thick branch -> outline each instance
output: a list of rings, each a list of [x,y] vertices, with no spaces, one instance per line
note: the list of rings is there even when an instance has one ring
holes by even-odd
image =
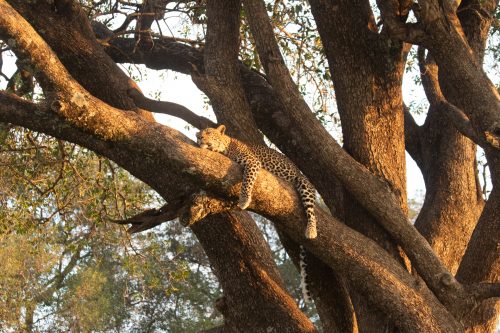
[[[476,133],[483,135],[487,132],[495,133],[500,127],[500,97],[498,91],[484,72],[475,53],[468,44],[458,19],[449,1],[426,0],[419,2],[422,10],[421,21],[426,27],[431,39],[427,47],[439,67],[439,78],[458,85],[460,93],[456,94],[452,91],[447,92],[442,84],[444,96],[453,101],[454,105],[463,110],[470,120]],[[453,94],[452,99],[448,98],[448,94]]]
[[[469,138],[475,143],[480,146],[484,147],[486,142],[476,135],[472,126],[469,119],[462,110],[458,109],[457,107],[445,100],[441,100],[438,106],[447,116],[451,121],[457,130],[463,135]],[[489,143],[493,145],[495,143],[491,142]]]
[[[248,143],[264,144],[263,138],[258,129],[254,119],[242,85],[238,60],[240,44],[239,38],[240,34],[240,15],[241,5],[240,0],[229,0],[224,1],[208,1],[207,6],[207,34],[204,52],[204,62],[205,74],[199,72],[193,73],[192,78],[199,88],[203,90],[211,100],[218,122],[226,125],[230,135]]]
[[[430,104],[444,112],[448,118],[459,132],[473,141],[477,144],[484,147],[487,142],[476,134],[472,126],[468,117],[458,108],[446,100],[442,93],[438,79],[438,68],[431,56],[426,59],[425,54],[425,50],[423,47],[419,47],[417,52],[420,74],[426,96]]]
[[[37,72],[41,84],[51,104],[52,110],[60,114],[70,122],[80,128],[88,130],[103,138],[121,137],[129,135],[136,131],[133,122],[124,123],[119,129],[115,125],[116,117],[120,117],[120,111],[116,109],[110,110],[111,108],[90,94],[77,83],[57,59],[57,57],[45,42],[27,22],[9,5],[4,1],[0,1],[0,9],[5,15],[0,16],[0,33],[11,38],[13,49],[19,57],[27,60],[32,64],[36,64]],[[93,113],[86,112],[93,108]]]
[[[128,77],[104,51],[95,38],[86,15],[78,3],[71,0],[58,1],[54,4],[50,1],[38,1],[34,3],[22,0],[9,0],[10,4],[31,24],[59,57],[64,66],[75,80],[79,82],[90,93],[101,100],[117,108],[128,110],[134,110],[150,121],[154,121],[153,115],[136,108],[132,100],[127,94],[127,90],[136,86]]]
[[[484,300],[491,298],[500,298],[500,282],[495,282],[497,283],[481,283],[468,286],[467,287],[467,288],[471,294],[473,294],[475,298],[478,302],[482,302]]]

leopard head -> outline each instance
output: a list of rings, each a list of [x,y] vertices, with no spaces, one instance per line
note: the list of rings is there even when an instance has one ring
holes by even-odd
[[[216,128],[207,128],[201,131],[196,134],[197,140],[198,145],[202,148],[211,150],[217,152],[224,153],[227,149],[230,142],[230,138],[224,134],[226,128],[223,124]]]

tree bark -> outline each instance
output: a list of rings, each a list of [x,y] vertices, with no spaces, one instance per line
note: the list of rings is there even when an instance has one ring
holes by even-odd
[[[137,109],[133,101],[127,94],[127,90],[137,86],[106,54],[96,39],[87,17],[78,4],[70,0],[55,1],[52,6],[49,2],[42,1],[35,4],[21,0],[9,0],[10,4],[30,23],[58,55],[60,60],[74,78],[93,95],[111,105],[126,110],[135,110],[150,121],[155,121],[151,114]],[[89,71],[89,68],[97,67],[101,69]],[[55,26],[59,28],[47,28]],[[72,41],[64,43],[60,41]],[[54,9],[58,12],[56,16]]]
[[[268,245],[263,238],[261,232],[247,212],[232,211],[209,217],[193,225],[192,230],[202,245],[213,267],[214,271],[224,291],[224,297],[216,303],[217,309],[224,315],[225,326],[233,328],[233,332],[317,332],[310,320],[302,313],[295,302],[286,291],[273,259]],[[251,316],[248,311],[254,312]]]
[[[475,144],[469,139],[460,134],[455,127],[451,124],[440,103],[444,99],[437,81],[437,66],[431,61],[425,64],[420,64],[423,85],[431,105],[429,109],[425,124],[420,129],[418,139],[421,143],[419,152],[421,169],[426,185],[426,196],[415,225],[424,236],[452,273],[456,273],[459,265],[484,204],[481,196],[480,187],[477,177]],[[448,193],[456,193],[451,199]],[[425,63],[425,58],[419,60]]]
[[[225,124],[228,129],[229,135],[248,143],[265,144],[253,118],[240,78],[238,57],[239,51],[239,44],[240,10],[241,4],[239,0],[231,0],[229,1],[211,1],[207,3],[207,38],[204,53],[204,74],[196,73],[192,76],[193,80],[201,90],[205,92],[210,99],[219,124]]]

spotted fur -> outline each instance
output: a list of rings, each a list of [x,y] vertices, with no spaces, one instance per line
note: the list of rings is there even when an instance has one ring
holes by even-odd
[[[309,283],[307,273],[307,254],[305,249],[301,244],[300,246],[300,250],[299,254],[300,260],[299,262],[301,279],[300,285],[303,296],[305,302],[309,303],[312,301],[310,292],[309,287]]]
[[[254,145],[248,145],[226,135],[224,124],[216,128],[208,128],[201,131],[197,135],[199,146],[203,148],[222,153],[244,167],[242,185],[239,201],[239,208],[246,209],[249,205],[251,201],[252,191],[259,170],[263,168],[281,178],[293,184],[299,194],[307,216],[307,225],[305,233],[306,238],[313,239],[317,237],[316,222],[316,218],[314,210],[315,194],[315,190],[311,183],[287,157],[274,150],[264,146]]]

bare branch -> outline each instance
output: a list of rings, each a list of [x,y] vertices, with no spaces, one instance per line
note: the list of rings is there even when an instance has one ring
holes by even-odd
[[[420,134],[420,126],[418,126],[410,112],[408,107],[405,105],[403,106],[404,116],[405,142],[405,149],[416,162],[420,167],[422,164],[422,158],[420,148],[421,143]]]
[[[488,141],[488,132],[485,132],[485,138],[481,138],[475,131],[467,115],[461,110],[446,100],[442,93],[438,79],[438,68],[434,61],[429,55],[427,60],[425,54],[425,50],[423,47],[419,47],[417,53],[419,67],[425,93],[430,104],[442,111],[448,118],[459,132],[470,139],[475,143],[484,148],[486,144],[495,147],[495,140]]]
[[[174,200],[166,204],[159,209],[149,209],[124,220],[116,220],[110,219],[111,222],[119,224],[133,224],[127,231],[128,233],[132,234],[141,232],[147,230],[151,229],[167,221],[175,219],[179,214],[179,210],[182,206],[183,202],[182,198],[177,199],[179,200]]]
[[[198,115],[182,105],[176,103],[164,101],[158,101],[147,98],[141,92],[136,89],[131,88],[128,92],[129,96],[131,96],[138,107],[154,113],[167,114],[181,119],[199,129],[203,129],[209,127],[215,127],[215,123],[204,117]]]
[[[500,298],[500,282],[493,283],[489,283],[483,282],[485,283],[480,283],[467,286],[466,285],[466,289],[473,295],[477,302],[480,302],[490,298]]]

